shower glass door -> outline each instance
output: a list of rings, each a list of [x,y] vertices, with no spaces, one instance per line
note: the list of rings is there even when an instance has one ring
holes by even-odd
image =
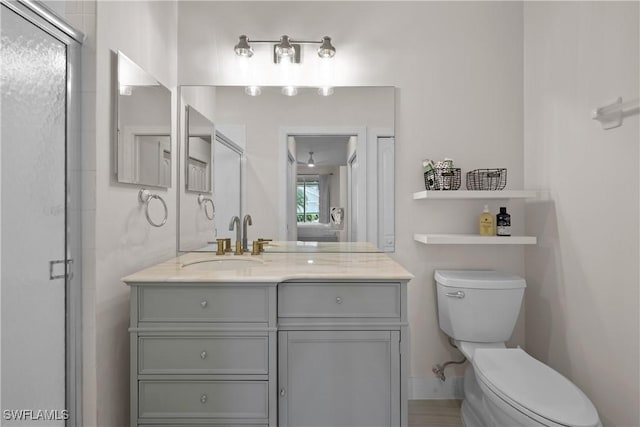
[[[34,425],[63,426],[68,415],[66,408],[66,338],[65,334],[66,296],[66,220],[67,210],[66,185],[67,68],[67,45],[3,5],[1,9],[1,124],[0,157],[1,184],[0,188],[1,208],[0,216],[1,336],[1,396],[3,425]]]

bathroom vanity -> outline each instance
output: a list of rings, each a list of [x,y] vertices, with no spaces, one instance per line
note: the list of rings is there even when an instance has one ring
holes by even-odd
[[[385,254],[366,252],[314,253],[307,250],[301,252],[267,253],[257,256],[217,256],[211,253],[190,253],[134,274],[123,279],[131,288],[131,426],[153,426],[303,426],[344,427],[407,426],[407,321],[406,286],[412,275]]]

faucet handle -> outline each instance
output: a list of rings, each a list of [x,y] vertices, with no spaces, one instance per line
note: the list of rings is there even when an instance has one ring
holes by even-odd
[[[262,252],[264,252],[264,248],[263,247],[266,242],[262,241],[256,241],[254,240],[253,242],[251,255],[258,255]]]
[[[216,255],[224,255],[225,251],[225,243],[226,239],[220,238],[221,239],[216,239],[217,243],[217,246]]]
[[[224,251],[227,252],[232,252],[231,243],[231,238],[225,238],[224,241]]]

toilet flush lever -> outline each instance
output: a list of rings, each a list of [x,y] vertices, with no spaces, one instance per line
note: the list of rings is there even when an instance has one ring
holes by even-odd
[[[461,299],[465,297],[465,293],[461,291],[457,291],[457,292],[446,293],[446,296],[450,297],[457,298]]]

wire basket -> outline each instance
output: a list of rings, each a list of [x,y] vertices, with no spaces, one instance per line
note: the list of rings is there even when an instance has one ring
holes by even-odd
[[[434,168],[434,169],[424,173],[425,186],[426,190],[459,190],[461,183],[461,168],[447,168]]]
[[[502,190],[505,188],[507,180],[507,168],[499,168],[497,169],[478,169],[470,171],[466,175],[466,186],[468,190]]]

